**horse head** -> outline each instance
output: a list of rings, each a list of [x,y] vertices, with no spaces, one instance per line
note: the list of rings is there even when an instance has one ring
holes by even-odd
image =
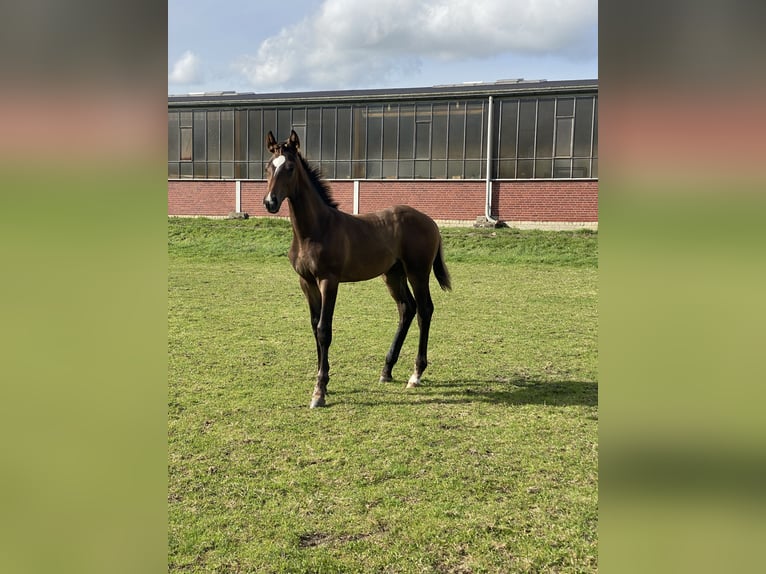
[[[274,214],[278,212],[284,199],[292,197],[296,186],[296,172],[295,167],[299,162],[299,151],[300,144],[298,136],[292,129],[290,136],[284,143],[278,143],[270,130],[267,136],[266,141],[268,150],[273,154],[266,166],[267,184],[267,193],[263,200],[264,205],[268,212]]]

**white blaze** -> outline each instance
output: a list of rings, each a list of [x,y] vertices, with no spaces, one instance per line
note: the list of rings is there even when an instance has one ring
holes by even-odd
[[[282,155],[272,160],[272,165],[274,166],[274,170],[273,177],[276,177],[277,173],[283,164],[285,163],[286,159],[284,155]]]

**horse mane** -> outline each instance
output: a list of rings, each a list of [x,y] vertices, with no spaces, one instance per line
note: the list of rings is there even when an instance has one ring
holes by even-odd
[[[327,183],[322,177],[320,168],[310,165],[301,154],[296,154],[300,159],[304,169],[313,187],[326,205],[334,209],[338,209],[338,204],[333,198],[329,187]]]

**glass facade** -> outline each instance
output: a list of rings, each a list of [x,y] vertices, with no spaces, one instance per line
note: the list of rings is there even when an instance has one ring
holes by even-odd
[[[311,163],[319,166],[327,179],[482,179],[486,178],[489,98],[447,100],[308,105],[263,105],[233,109],[212,106],[189,109],[170,109],[168,115],[168,177],[204,179],[264,179],[264,164],[271,155],[263,144],[269,130],[282,142],[293,128],[300,138],[303,156]],[[581,95],[493,98],[492,179],[556,179],[597,178],[597,95]]]

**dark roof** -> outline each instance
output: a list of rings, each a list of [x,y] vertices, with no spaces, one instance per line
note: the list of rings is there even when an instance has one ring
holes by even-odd
[[[593,92],[598,90],[598,79],[549,81],[545,80],[520,80],[502,80],[492,83],[476,82],[425,87],[352,90],[271,93],[237,92],[230,91],[197,93],[167,96],[170,106],[224,105],[281,104],[351,101],[358,101],[466,97],[477,97],[513,95],[541,95],[547,93]]]

